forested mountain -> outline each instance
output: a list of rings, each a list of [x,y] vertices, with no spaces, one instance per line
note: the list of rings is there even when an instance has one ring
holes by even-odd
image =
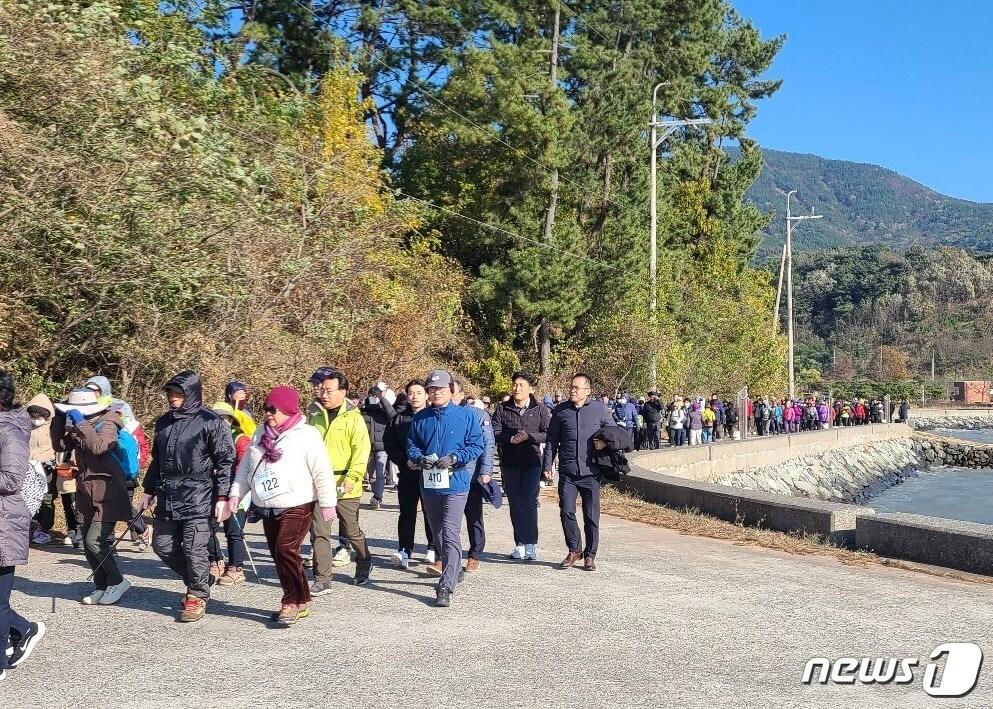
[[[983,253],[993,252],[993,204],[978,203],[947,197],[893,171],[874,165],[827,159],[813,155],[779,151],[763,148],[763,169],[747,193],[747,198],[761,210],[775,215],[764,229],[759,258],[781,251],[784,236],[785,194],[796,188],[792,203],[793,214],[810,213],[812,208],[825,218],[803,222],[794,232],[794,245],[798,251],[868,244],[899,248],[920,244],[926,247],[955,246]]]
[[[798,373],[805,384],[812,387],[821,380],[848,381],[857,378],[897,381],[929,376],[933,354],[938,379],[990,379],[993,372],[993,259],[978,258],[963,250],[946,247],[931,250],[915,245],[904,253],[876,246],[795,255],[795,290]]]

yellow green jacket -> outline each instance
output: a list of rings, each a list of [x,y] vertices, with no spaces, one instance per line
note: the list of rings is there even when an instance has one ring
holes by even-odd
[[[358,409],[346,399],[337,416],[329,423],[326,409],[318,402],[313,402],[308,409],[308,423],[318,429],[322,436],[334,470],[335,484],[338,489],[338,499],[352,499],[361,497],[363,490],[362,482],[365,476],[372,448],[366,424]],[[341,488],[346,477],[352,484],[351,491],[345,494]]]

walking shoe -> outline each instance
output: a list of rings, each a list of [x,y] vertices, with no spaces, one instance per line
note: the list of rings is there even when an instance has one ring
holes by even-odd
[[[71,535],[67,533],[67,535],[63,537],[62,544],[65,547],[73,547],[74,545]]]
[[[429,565],[436,563],[436,553],[434,549],[428,549],[425,554],[424,562]]]
[[[441,577],[442,573],[442,563],[440,560],[426,566],[426,572],[430,575]]]
[[[36,530],[32,536],[31,541],[33,544],[40,545],[46,545],[51,543],[52,539],[50,535],[40,530]]]
[[[535,544],[526,544],[525,547],[525,553],[524,558],[529,561],[537,560],[537,553]]]
[[[443,588],[439,588],[437,591],[435,606],[438,607],[449,607],[451,604],[451,592]]]
[[[297,605],[297,620],[309,617],[310,613],[308,605]]]
[[[6,669],[0,669],[0,681],[2,681],[6,679]]]
[[[37,623],[30,623],[28,631],[15,646],[14,650],[7,663],[9,668],[16,668],[29,658],[37,644],[44,637],[46,630],[46,626],[42,621]]]
[[[466,565],[464,571],[467,572],[473,572],[478,571],[479,567],[479,561],[475,558],[471,557],[467,559]]]
[[[277,624],[287,627],[296,623],[300,617],[300,614],[297,606],[290,604],[282,607],[280,611],[276,614],[275,621]]]
[[[336,549],[332,559],[332,567],[339,567],[347,565],[351,562],[351,553],[345,546],[340,546]]]
[[[182,610],[179,617],[179,622],[193,622],[201,620],[205,616],[206,602],[204,599],[189,595],[186,595],[182,603]]]
[[[370,508],[373,510],[377,510],[381,509],[382,500],[374,497],[370,501]]]
[[[300,555],[302,562],[302,566],[305,568],[313,568],[313,552],[305,553],[301,551]]]
[[[560,568],[564,569],[572,567],[576,562],[580,560],[583,556],[582,552],[576,552],[570,551],[567,556],[560,564]]]
[[[517,545],[509,556],[509,558],[517,560],[521,560],[525,558],[525,545]]]
[[[584,560],[584,565],[583,567],[585,571],[595,571],[596,567],[594,557],[586,556]]]
[[[359,586],[367,585],[370,581],[370,567],[365,569],[357,570],[353,582],[354,585]]]
[[[245,576],[241,567],[235,567],[228,565],[222,577],[218,579],[217,584],[221,586],[234,586],[244,582],[245,580]]]
[[[139,535],[135,543],[135,550],[139,552],[144,552],[148,549],[148,545],[143,535]]]
[[[404,569],[409,569],[409,556],[405,550],[400,550],[393,553],[393,559],[396,564],[400,567]]]
[[[131,588],[131,582],[125,578],[118,584],[107,588],[98,602],[101,605],[112,605],[118,602],[123,595]]]
[[[80,602],[84,605],[98,605],[105,592],[104,590],[96,589],[83,597],[82,597]]]
[[[71,531],[70,535],[74,548],[80,548],[82,541],[82,535],[79,529]]]
[[[216,583],[224,573],[225,569],[225,563],[221,560],[220,560],[210,562],[209,575],[209,584],[212,585]]]
[[[330,583],[318,581],[315,580],[310,587],[311,596],[318,597],[332,593],[334,589]]]

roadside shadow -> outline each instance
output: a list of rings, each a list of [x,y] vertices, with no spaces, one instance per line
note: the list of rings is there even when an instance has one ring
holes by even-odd
[[[512,559],[505,556],[488,552],[483,552],[480,556],[480,562],[526,567],[542,567],[555,569],[559,569],[559,563],[546,561],[536,560],[528,561]]]

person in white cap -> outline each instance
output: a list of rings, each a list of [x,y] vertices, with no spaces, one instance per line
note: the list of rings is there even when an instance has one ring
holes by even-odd
[[[82,523],[83,546],[87,562],[94,571],[94,589],[80,600],[85,605],[111,605],[117,602],[132,585],[121,573],[113,550],[116,523],[131,520],[132,510],[124,473],[113,452],[118,446],[118,432],[125,427],[122,415],[108,410],[109,402],[100,400],[95,392],[86,387],[72,390],[67,400],[54,406],[63,416],[56,416],[52,426],[53,444],[58,452],[73,450],[78,471],[75,504],[77,514]]]

